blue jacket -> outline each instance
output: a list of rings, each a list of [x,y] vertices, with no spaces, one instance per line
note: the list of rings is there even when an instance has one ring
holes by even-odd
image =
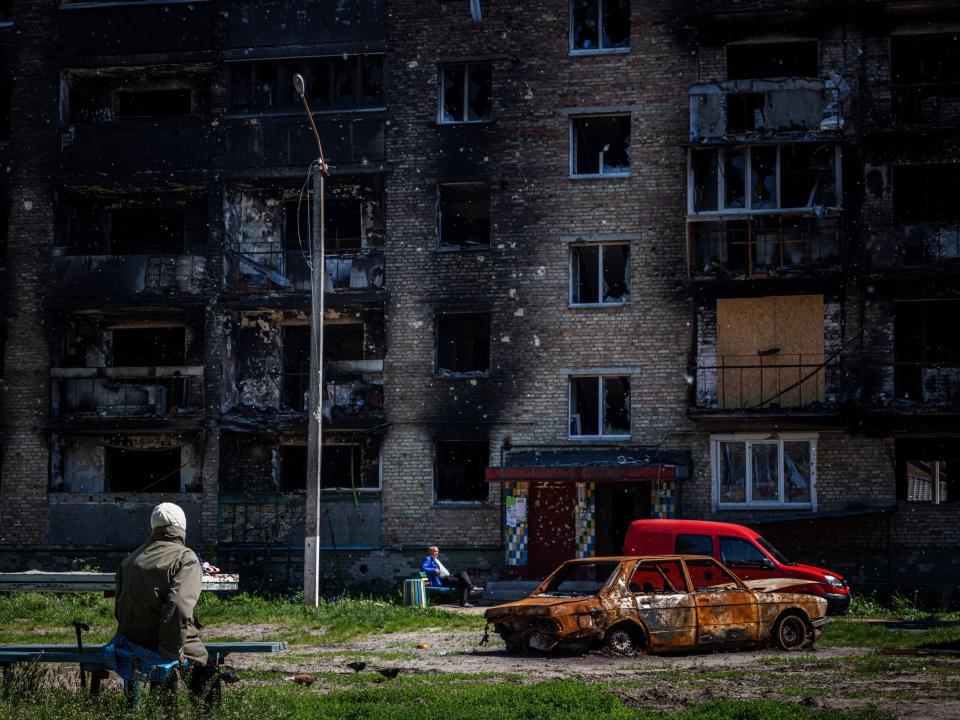
[[[439,565],[436,560],[436,559],[429,555],[424,558],[420,569],[427,574],[428,585],[432,587],[443,587],[440,577],[439,570]]]

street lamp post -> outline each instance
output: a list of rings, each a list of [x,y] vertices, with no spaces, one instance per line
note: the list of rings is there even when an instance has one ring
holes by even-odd
[[[306,98],[305,81],[299,73],[293,77],[293,83],[306,111],[317,145],[319,155],[311,166],[313,193],[311,201],[310,246],[311,270],[311,343],[310,366],[310,399],[308,423],[308,441],[304,557],[304,601],[306,605],[317,606],[320,598],[320,553],[322,416],[323,362],[323,327],[325,272],[325,177],[330,173],[324,157],[320,137]]]

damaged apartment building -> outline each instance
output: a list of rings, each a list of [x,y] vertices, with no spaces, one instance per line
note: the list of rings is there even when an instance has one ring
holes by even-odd
[[[152,504],[171,499],[188,511],[191,543],[250,585],[297,586],[302,582],[309,414],[318,408],[324,425],[320,525],[322,587],[390,591],[417,569],[426,545],[439,544],[446,562],[479,578],[540,578],[567,557],[619,553],[628,522],[645,516],[717,519],[755,526],[791,557],[837,569],[859,590],[911,588],[952,600],[960,565],[948,549],[957,542],[960,343],[951,325],[960,303],[960,124],[960,3],[901,0],[734,1],[539,0],[519,6],[452,0],[244,1],[44,4],[16,3],[0,24],[2,284],[0,559],[4,568],[67,567],[77,559],[107,568],[141,540]],[[316,404],[310,394],[310,258],[313,139],[291,77],[302,73],[326,155],[323,384]]]

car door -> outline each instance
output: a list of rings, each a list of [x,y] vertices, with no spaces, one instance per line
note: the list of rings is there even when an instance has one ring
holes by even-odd
[[[725,568],[711,558],[687,558],[684,562],[688,573],[696,612],[697,628],[696,645],[701,646],[755,642],[759,641],[759,609],[756,596]]]
[[[732,570],[742,581],[775,577],[773,562],[763,551],[753,543],[743,538],[728,536],[719,536],[720,562]]]
[[[680,560],[663,560],[659,561],[641,561],[636,567],[631,577],[629,588],[633,596],[639,618],[649,635],[650,649],[682,649],[696,645],[697,629],[697,610],[693,599],[687,588],[685,575]]]

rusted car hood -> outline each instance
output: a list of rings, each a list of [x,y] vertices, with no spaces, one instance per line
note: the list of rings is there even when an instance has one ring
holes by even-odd
[[[761,592],[774,592],[793,587],[797,587],[810,584],[810,580],[799,578],[762,578],[743,582],[750,590]]]
[[[540,612],[545,612],[552,608],[560,609],[560,606],[573,605],[594,601],[595,597],[582,597],[567,596],[559,597],[552,596],[550,597],[531,597],[495,606],[486,610],[485,615],[488,619],[492,617],[500,617],[510,614],[536,614]]]

